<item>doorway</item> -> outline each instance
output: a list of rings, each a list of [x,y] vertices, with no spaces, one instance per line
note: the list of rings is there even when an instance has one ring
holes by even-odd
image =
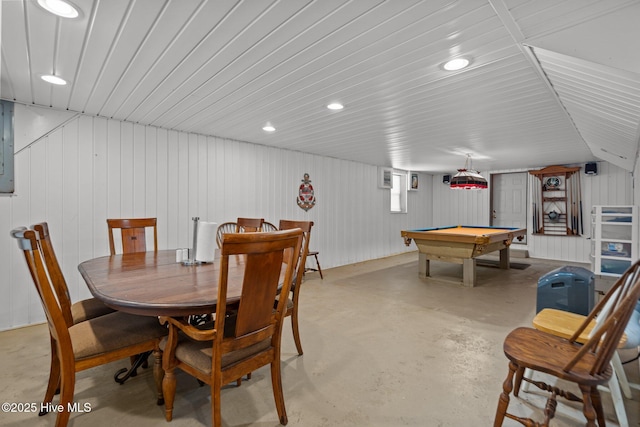
[[[527,228],[527,188],[528,176],[527,172],[516,172],[514,173],[491,174],[491,226],[508,227]],[[526,234],[522,241],[515,239],[513,244],[526,244]]]

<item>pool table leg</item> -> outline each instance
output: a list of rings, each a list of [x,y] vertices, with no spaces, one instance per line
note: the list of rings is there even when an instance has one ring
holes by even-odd
[[[426,254],[420,252],[419,255],[419,277],[421,278],[425,278],[429,276],[430,274],[430,262]]]
[[[499,268],[504,269],[509,269],[510,265],[509,246],[505,248],[500,250],[499,253],[500,258],[499,263]]]
[[[476,262],[475,258],[465,258],[461,261],[463,261],[463,285],[467,287],[474,287],[476,279]]]

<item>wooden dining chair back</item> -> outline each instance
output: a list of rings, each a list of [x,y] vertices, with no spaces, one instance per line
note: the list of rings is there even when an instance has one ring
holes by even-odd
[[[157,233],[157,218],[125,218],[121,219],[107,219],[110,254],[115,256],[116,252],[114,233],[116,230],[120,230],[121,245],[123,254],[142,252],[147,252],[146,230],[149,228],[153,230],[153,246],[154,252],[158,252]],[[146,365],[149,354],[143,353],[131,358],[132,369],[127,373],[121,377],[115,377],[116,381],[121,383],[127,380],[130,376],[135,375],[135,370],[138,365]]]
[[[157,218],[130,218],[128,219],[107,219],[109,235],[109,240],[110,254],[115,256],[116,252],[114,234],[115,230],[120,230],[122,245],[122,253],[147,252],[146,232],[147,228],[152,228],[153,232],[153,243],[154,251],[158,251],[157,234]]]
[[[280,355],[282,323],[286,306],[286,296],[289,292],[294,272],[295,258],[300,250],[302,230],[288,230],[265,233],[234,233],[224,235],[221,251],[217,306],[213,330],[197,328],[180,319],[169,317],[161,317],[161,321],[169,323],[169,336],[162,346],[164,350],[163,365],[165,372],[163,387],[167,422],[172,419],[176,384],[175,368],[179,368],[210,386],[212,419],[213,426],[221,426],[220,392],[223,385],[236,380],[265,365],[270,365],[273,392],[280,423],[285,425],[287,421],[281,380]],[[229,277],[228,270],[230,257],[244,256],[244,275]],[[237,290],[241,287],[240,301],[229,301],[226,296],[229,289]],[[274,311],[273,304],[276,295],[280,295],[280,302]],[[233,315],[228,315],[228,304],[233,304]],[[286,265],[283,283],[282,276],[283,264]]]
[[[216,241],[218,248],[221,248],[223,235],[229,233],[235,233],[237,228],[238,227],[236,222],[226,222],[219,225],[216,232]]]
[[[38,232],[42,253],[48,267],[53,285],[59,298],[60,303],[64,318],[69,326],[96,317],[113,312],[114,310],[95,298],[90,298],[72,303],[65,278],[59,264],[50,236],[49,228],[47,222],[33,224],[31,228]]]
[[[307,257],[309,252],[309,244],[311,232],[314,222],[312,221],[303,221],[281,220],[279,223],[280,230],[294,229],[298,228],[303,231],[303,235],[300,253],[297,259],[296,274],[291,289],[290,295],[287,299],[287,309],[285,313],[286,316],[291,316],[291,322],[295,344],[299,355],[303,355],[303,349],[302,349],[299,329],[298,314],[299,301],[301,284],[303,279]]]
[[[235,233],[250,232],[257,232],[262,231],[262,226],[264,222],[264,218],[237,218],[236,224],[237,225]]]
[[[607,383],[612,375],[611,360],[618,346],[640,296],[640,261],[636,261],[620,278],[568,339],[535,328],[521,327],[514,329],[506,338],[503,345],[504,352],[509,361],[509,371],[500,396],[493,427],[501,426],[505,417],[515,420],[524,425],[534,425],[534,421],[528,418],[522,418],[507,412],[511,392],[517,397],[523,380],[551,393],[544,411],[544,421],[535,425],[548,426],[550,420],[554,417],[557,404],[556,397],[560,396],[572,401],[581,401],[583,405],[583,413],[587,421],[587,426],[605,425],[604,414],[598,386]],[[571,392],[541,381],[536,381],[524,376],[525,369],[544,373],[577,385],[581,392],[581,397]],[[588,339],[583,341],[585,330],[593,327]],[[596,326],[592,327],[595,319]]]
[[[59,386],[60,398],[59,404],[61,409],[57,412],[56,427],[64,427],[68,424],[75,386],[75,373],[90,368],[108,363],[148,351],[153,351],[155,356],[154,374],[158,388],[158,399],[161,400],[161,387],[162,373],[159,346],[160,339],[168,332],[154,318],[131,315],[117,311],[74,324],[69,324],[69,317],[61,303],[65,298],[63,294],[68,294],[66,287],[59,293],[54,281],[65,282],[55,277],[60,272],[51,265],[52,259],[44,255],[43,242],[37,230],[22,227],[12,230],[11,236],[16,239],[19,247],[22,251],[44,310],[51,338],[55,351],[52,355],[49,380],[42,407],[50,407],[55,392]],[[47,411],[42,411],[39,415],[44,415]]]

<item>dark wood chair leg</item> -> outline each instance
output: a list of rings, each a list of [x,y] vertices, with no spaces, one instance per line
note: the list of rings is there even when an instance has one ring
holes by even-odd
[[[291,318],[293,334],[295,344],[299,355],[303,355],[303,351],[302,349],[299,330],[298,321],[298,305],[294,304],[293,310]]]
[[[59,393],[60,389],[61,374],[60,369],[60,362],[57,355],[57,349],[55,341],[52,337],[50,337],[51,347],[51,361],[49,379],[43,402],[43,403],[48,404],[52,402],[54,395]],[[44,404],[38,415],[43,416],[49,412]]]
[[[503,391],[500,396],[497,409],[496,414],[494,421],[494,427],[501,427],[503,423],[506,414],[510,399],[509,395],[513,389],[513,378],[515,373],[517,369],[517,366],[511,362],[509,364],[509,371],[507,377],[503,383]]]
[[[174,369],[170,368],[171,369],[165,369],[165,372],[162,384],[162,391],[164,400],[165,408],[165,417],[166,421],[172,421],[173,410],[176,388],[176,381]]]
[[[314,255],[319,274],[321,278],[322,279],[323,279],[323,275],[320,264],[319,265],[318,255],[317,251]]]
[[[304,272],[309,271],[318,271],[321,278],[322,279],[323,279],[323,275],[320,264],[319,263],[318,256],[319,252],[315,251],[312,251],[308,253],[309,256],[313,256],[315,259],[317,268],[305,268]]]
[[[518,368],[516,371],[513,392],[514,396],[517,397],[519,393],[522,381],[524,374],[524,368]]]
[[[153,373],[157,391],[157,405],[159,406],[164,405],[163,384],[164,375],[164,371],[162,367],[162,353],[159,348],[153,351],[154,360]]]
[[[583,413],[587,421],[586,427],[596,427],[596,418],[603,418],[598,420],[598,425],[602,426],[606,425],[604,421],[604,417],[602,415],[602,406],[599,394],[594,387],[580,384],[580,388],[582,392],[583,406]],[[595,408],[600,407],[600,412]]]

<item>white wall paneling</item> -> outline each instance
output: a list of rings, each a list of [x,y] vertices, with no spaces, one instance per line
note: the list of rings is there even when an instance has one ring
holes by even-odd
[[[0,280],[0,291],[6,296],[0,303],[0,330],[43,321],[44,316],[21,254],[7,232],[14,227],[45,220],[49,222],[54,243],[74,300],[88,297],[89,293],[77,270],[79,261],[108,254],[106,217],[156,216],[159,221],[159,246],[163,249],[190,246],[192,216],[215,222],[233,221],[239,216],[261,217],[275,223],[284,218],[315,221],[310,247],[320,252],[320,260],[324,269],[415,250],[413,246],[406,248],[400,236],[401,229],[456,224],[489,225],[490,191],[454,191],[442,183],[442,176],[421,174],[419,191],[408,192],[408,214],[390,214],[389,190],[377,189],[377,166],[219,138],[186,133],[83,115],[68,117],[61,123],[60,113],[48,109],[16,104],[16,147],[22,147],[16,156],[16,194],[12,197],[0,197],[0,270],[8,280]],[[577,237],[528,236],[527,248],[532,257],[589,263],[589,213],[592,205],[634,205],[633,174],[606,162],[598,162],[598,176],[581,175],[583,200],[584,236]],[[309,173],[317,200],[317,205],[306,213],[296,205],[296,196],[304,173]],[[40,129],[36,135],[24,131],[35,119],[55,127],[49,131]],[[492,173],[517,172],[511,171],[483,172],[487,178]]]
[[[320,259],[323,269],[414,250],[405,246],[400,236],[400,229],[433,224],[431,176],[420,175],[420,190],[408,194],[409,214],[390,214],[389,191],[377,188],[377,166],[270,147],[82,115],[70,117],[60,125],[60,113],[48,109],[16,104],[16,128],[21,149],[16,156],[16,192],[14,197],[0,197],[0,270],[8,280],[0,281],[0,291],[6,296],[0,303],[0,330],[44,321],[44,316],[23,258],[9,232],[13,227],[43,221],[49,222],[54,244],[74,301],[90,295],[77,270],[77,265],[84,260],[108,254],[106,217],[158,217],[159,247],[165,249],[191,246],[192,216],[215,222],[234,221],[238,216],[263,217],[274,224],[283,218],[315,221],[311,242],[312,249],[320,251]],[[304,173],[309,173],[317,200],[317,205],[306,213],[296,205],[296,197]],[[36,137],[24,130],[36,119],[52,123],[52,129],[39,131]]]

